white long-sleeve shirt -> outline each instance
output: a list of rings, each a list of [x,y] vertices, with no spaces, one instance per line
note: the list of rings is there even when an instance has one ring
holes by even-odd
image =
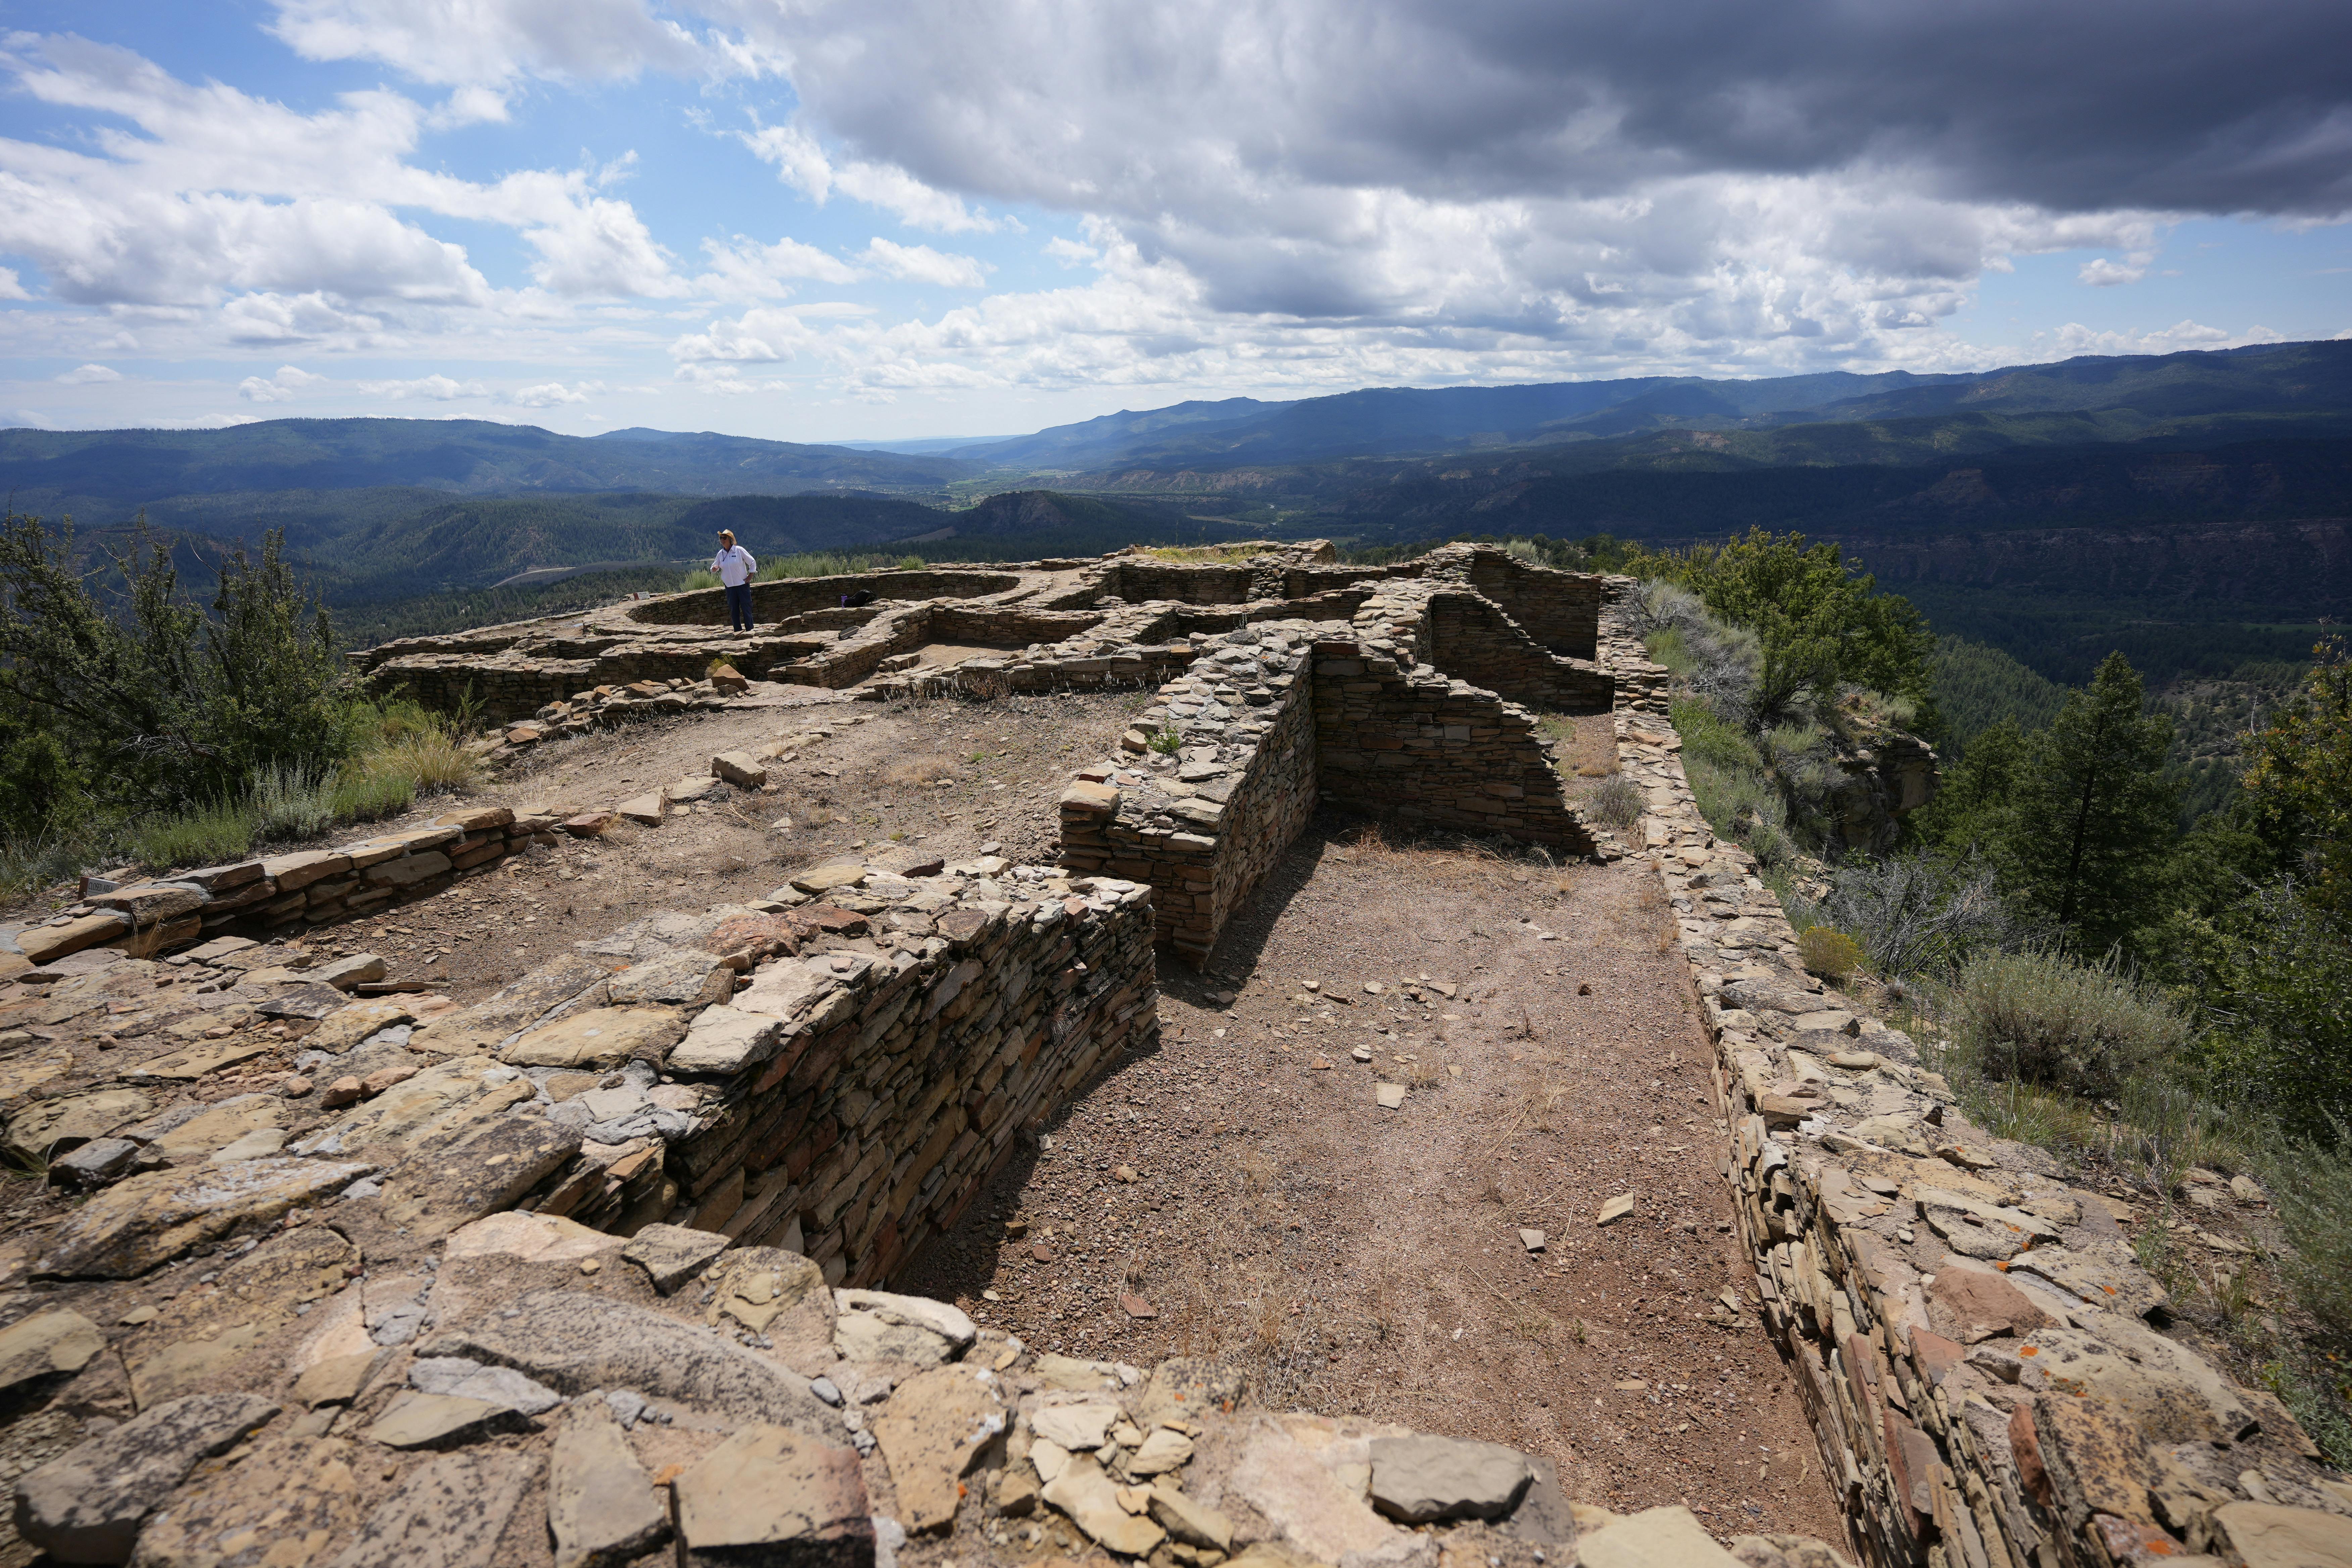
[[[742,585],[749,582],[757,569],[756,559],[747,551],[738,544],[720,551],[714,558],[710,568],[719,575],[723,585],[730,587]]]

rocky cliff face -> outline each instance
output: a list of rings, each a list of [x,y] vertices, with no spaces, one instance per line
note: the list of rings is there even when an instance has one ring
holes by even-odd
[[[1879,728],[1837,742],[1834,761],[1839,773],[1832,786],[1832,816],[1826,847],[1833,855],[1853,851],[1882,855],[1895,847],[1903,818],[1931,802],[1939,785],[1938,760],[1932,748],[1914,735],[1889,728]]]

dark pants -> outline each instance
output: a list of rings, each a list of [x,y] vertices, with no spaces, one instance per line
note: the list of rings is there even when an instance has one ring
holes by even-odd
[[[731,629],[744,631],[753,630],[751,586],[748,584],[726,587],[725,591]]]

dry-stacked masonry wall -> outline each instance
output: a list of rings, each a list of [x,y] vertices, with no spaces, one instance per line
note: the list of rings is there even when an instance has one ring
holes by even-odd
[[[2138,1266],[2122,1223],[2130,1207],[2069,1184],[2048,1156],[1972,1128],[1910,1041],[1805,973],[1789,922],[1744,850],[1717,841],[1696,809],[1677,757],[1680,742],[1663,716],[1625,712],[1619,718],[1621,765],[1650,798],[1643,836],[1672,905],[1720,1061],[1715,1081],[1731,1133],[1722,1165],[1757,1278],[1741,1313],[1757,1312],[1794,1366],[1829,1475],[1842,1479],[1853,1534],[1867,1561],[1895,1568],[2143,1568],[2206,1552],[2248,1568],[2343,1562],[2352,1539],[2352,1483],[2317,1464],[2318,1451],[2275,1396],[2240,1387],[2188,1345],[2163,1333],[2165,1290]]]
[[[1570,712],[1608,711],[1614,688],[1610,673],[1587,661],[1554,656],[1531,639],[1526,629],[1491,600],[1471,591],[1440,591],[1428,595],[1426,616],[1418,640],[1423,659],[1437,669],[1515,701]]]
[[[264,933],[296,925],[328,921],[437,893],[457,878],[532,845],[553,843],[553,817],[518,817],[509,809],[490,807],[452,811],[431,826],[364,839],[347,845],[192,869],[164,881],[100,887],[83,902],[14,935],[16,949],[39,964],[91,947],[117,948],[138,958],[172,951],[211,936]]]
[[[1591,659],[1597,653],[1599,619],[1604,595],[1604,579],[1595,574],[1563,573],[1528,565],[1496,549],[1465,549],[1433,553],[1426,576],[1433,581],[1463,584],[1496,605],[1545,649],[1574,658]]]
[[[775,1007],[787,1013],[772,1047],[741,1066],[671,1055],[672,1075],[718,1088],[691,1133],[671,1143],[665,1166],[688,1225],[808,1254],[837,1282],[877,1284],[926,1241],[950,1225],[1012,1148],[1018,1131],[1055,1111],[1101,1067],[1148,1043],[1155,1026],[1150,889],[1130,883],[1055,880],[1048,897],[1013,899],[1045,884],[1003,888],[1005,897],[972,899],[919,887],[875,921],[904,942],[887,952],[841,952],[781,962],[726,1006],[703,1015],[696,1031],[712,1035],[715,1018]]]
[[[984,568],[968,571],[939,570],[894,570],[820,577],[775,579],[752,584],[754,619],[766,621],[838,605],[843,596],[866,592],[893,601],[974,598],[1008,592],[1022,585],[1018,574]],[[648,598],[630,605],[628,619],[647,626],[723,626],[729,621],[723,588],[709,588]]]
[[[1148,882],[1155,889],[1159,936],[1195,966],[1204,963],[1228,916],[1247,898],[1313,815],[1318,800],[1310,682],[1304,676],[1314,625],[1302,621],[1248,627],[1200,640],[1188,673],[1166,685],[1123,740],[1123,757],[1086,769],[1061,800],[1061,860],[1066,868]],[[1174,734],[1181,744],[1173,752],[1154,748],[1153,739]]]
[[[1593,853],[1594,839],[1563,795],[1550,748],[1531,711],[1469,683],[1402,666],[1392,643],[1318,642],[1314,666],[1317,764],[1324,800],[1415,827],[1499,835],[1578,857]]]

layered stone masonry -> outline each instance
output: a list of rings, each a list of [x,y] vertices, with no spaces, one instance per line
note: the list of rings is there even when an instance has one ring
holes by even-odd
[[[1304,678],[1315,623],[1300,620],[1264,624],[1200,639],[1188,674],[1165,685],[1122,740],[1122,756],[1084,769],[1061,801],[1061,861],[1071,869],[1146,881],[1154,888],[1159,935],[1195,967],[1204,964],[1219,932],[1312,816],[1318,799],[1310,681]]]
[[[176,872],[168,879],[117,885],[91,882],[82,900],[43,923],[0,926],[0,952],[43,964],[89,948],[109,948],[143,958],[192,945],[209,936],[274,931],[299,924],[329,922],[428,896],[509,855],[555,842],[556,819],[551,816],[519,816],[505,807],[481,807],[447,812],[430,826],[366,838],[349,844]]]
[[[1623,574],[1602,577],[1602,595],[1598,621],[1598,662],[1613,676],[1616,708],[1622,711],[1667,715],[1669,709],[1671,673],[1649,659],[1638,604],[1640,580]]]
[[[25,1545],[59,1562],[567,1568],[591,1563],[886,1564],[906,1551],[1010,1568],[1051,1557],[1158,1568],[1443,1568],[1446,1563],[1843,1568],[1833,1549],[1793,1537],[1738,1537],[1727,1553],[1684,1508],[1622,1516],[1570,1502],[1549,1462],[1510,1449],[1347,1417],[1266,1412],[1227,1369],[1181,1359],[1144,1369],[1039,1353],[947,1303],[866,1289],[952,1216],[1013,1139],[1153,1027],[1150,889],[987,859],[950,867],[908,859],[813,868],[766,900],[637,921],[464,1008],[428,994],[344,999],[364,959],[317,964],[299,947],[225,937],[164,963],[90,948],[15,975],[0,994],[0,1024],[39,1023],[38,1056],[13,1055],[0,1079],[9,1152],[89,1195],[0,1267],[0,1391],[15,1415],[12,1518]],[[294,1073],[250,1070],[294,1035]]]
[[[2336,1563],[2352,1551],[2352,1482],[2318,1463],[2319,1452],[2274,1395],[2238,1386],[2189,1346],[2164,1334],[2166,1292],[2138,1264],[2120,1223],[2129,1206],[2067,1184],[2050,1156],[1971,1128],[1912,1042],[1807,974],[1785,915],[1743,849],[1717,840],[1691,800],[1672,727],[1655,712],[1621,713],[1621,765],[1649,796],[1643,838],[1672,904],[1719,1062],[1715,1082],[1731,1130],[1722,1168],[1757,1274],[1748,1297],[1726,1296],[1717,1318],[1735,1325],[1759,1316],[1793,1363],[1829,1475],[1840,1479],[1855,1541],[1872,1563],[1942,1568],[2125,1568],[2208,1554],[2232,1565]]]
[[[166,964],[90,948],[29,970],[18,958],[12,995],[32,1001],[44,1072],[8,1079],[10,1151],[38,1162],[92,1142],[122,1144],[123,1160],[77,1170],[83,1185],[110,1189],[60,1229],[42,1268],[57,1275],[117,1274],[184,1219],[163,1196],[175,1167],[261,1152],[278,1162],[251,1173],[270,1183],[341,1171],[352,1213],[432,1235],[509,1206],[628,1233],[662,1221],[806,1252],[834,1282],[873,1283],[948,1224],[1030,1128],[1123,1052],[1149,1044],[1155,1024],[1150,888],[1113,879],[1085,879],[990,858],[965,864],[816,868],[757,904],[651,917],[590,942],[467,1006],[410,992],[349,999],[384,966],[367,955],[320,964],[299,947],[221,937]],[[281,1094],[247,1094],[236,1117],[160,1117],[153,1095],[265,1054],[291,1036],[300,1052]],[[228,1146],[275,1129],[265,1151]]]
[[[1328,642],[1317,645],[1315,667],[1316,758],[1323,799],[1414,828],[1494,834],[1576,858],[1593,855],[1598,842],[1563,795],[1553,751],[1532,711],[1465,682],[1412,668],[1397,658],[1392,642]]]
[[[1613,689],[1606,671],[1544,651],[1507,615],[1434,574],[1324,595],[1320,607],[1349,605],[1345,636],[1327,621],[1265,619],[1192,640],[1190,673],[1166,684],[1123,742],[1127,756],[1086,768],[1062,800],[1062,862],[1148,881],[1156,889],[1161,934],[1189,963],[1204,965],[1223,928],[1323,801],[1422,828],[1495,834],[1580,858],[1603,847],[1565,798],[1551,744],[1530,710],[1453,674],[1456,669],[1510,681],[1515,691],[1568,711],[1606,711]],[[1440,552],[1465,573],[1478,551]],[[1175,750],[1152,754],[1157,738],[1171,737]]]

